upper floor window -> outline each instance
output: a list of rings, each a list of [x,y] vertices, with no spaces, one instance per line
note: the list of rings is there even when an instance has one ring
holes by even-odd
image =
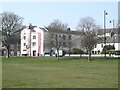
[[[33,41],[32,46],[36,46],[36,42],[34,42]]]
[[[51,38],[54,38],[54,34],[51,34]]]
[[[69,40],[71,40],[71,35],[67,36],[69,37]]]
[[[34,34],[33,39],[36,39],[36,36]]]
[[[59,38],[61,38],[61,35],[59,35]]]
[[[23,40],[26,40],[26,36],[22,37],[25,39]]]
[[[24,46],[26,46],[26,43],[24,43]]]
[[[102,49],[103,48],[103,44],[101,44]]]
[[[64,41],[66,38],[66,36],[64,34],[63,37]]]
[[[63,46],[66,47],[66,43],[64,42],[63,41]]]
[[[98,45],[93,46],[96,48],[97,46]]]

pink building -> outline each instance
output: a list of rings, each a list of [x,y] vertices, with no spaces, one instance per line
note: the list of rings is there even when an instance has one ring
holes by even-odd
[[[40,56],[44,54],[43,50],[44,38],[44,32],[46,29],[41,27],[33,26],[28,26],[30,27],[24,28],[21,32],[21,55],[24,56]]]

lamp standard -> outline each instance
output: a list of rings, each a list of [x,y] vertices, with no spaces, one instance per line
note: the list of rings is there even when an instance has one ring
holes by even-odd
[[[104,46],[106,46],[106,15],[108,15],[108,14],[104,9]],[[106,59],[106,48],[105,51],[105,56],[104,56]]]
[[[115,24],[114,19],[109,22],[114,24],[113,25],[113,27],[112,25],[113,29],[111,33],[111,37],[113,37],[113,45],[115,45],[115,41],[114,32]]]

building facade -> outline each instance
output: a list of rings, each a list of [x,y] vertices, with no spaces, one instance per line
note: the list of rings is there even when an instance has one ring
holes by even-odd
[[[67,52],[68,54],[69,52],[76,48],[80,50],[84,50],[80,45],[80,41],[83,35],[83,34],[77,31],[65,30],[50,30],[46,28],[42,27],[33,26],[32,28],[28,27],[22,30],[21,33],[21,55],[24,56],[40,56],[44,54],[45,53],[52,54],[50,53],[54,54],[57,49],[63,50]],[[115,29],[106,29],[106,35],[105,33],[106,39],[106,44],[104,42],[104,29],[99,29],[97,33],[99,39],[97,44],[95,46],[93,50],[92,49],[92,54],[101,54],[101,53],[103,50],[103,48],[105,45],[110,45],[115,47],[115,50],[120,50],[120,30],[117,28],[113,28]]]
[[[31,27],[33,28],[28,27],[23,29],[21,32],[21,55],[24,56],[40,56],[44,54],[45,53],[47,53],[52,54],[50,53],[55,53],[55,50],[59,49],[57,48],[64,50],[68,52],[68,51],[74,49],[72,48],[76,48],[79,47],[79,43],[78,40],[77,40],[80,34],[79,33],[75,31],[61,30],[50,30],[48,29],[35,26]]]
[[[47,29],[49,30],[44,35],[45,39],[44,37],[44,48],[46,53],[50,53],[53,52],[54,53],[57,48],[63,50],[67,53],[70,53],[68,52],[72,51],[73,48],[79,48],[80,43],[79,40],[80,33],[76,31],[66,30],[51,30]]]
[[[26,28],[21,31],[21,55],[24,56],[38,56],[42,55],[44,51],[43,47],[44,41],[44,31],[47,29],[35,26],[31,26],[33,27],[31,29],[30,26]]]
[[[113,28],[115,29],[106,29],[106,35],[105,33],[106,39],[106,44],[104,42],[104,29],[102,29],[98,30],[98,37],[99,39],[97,45],[96,44],[92,52],[94,53],[92,54],[101,54],[102,51],[104,46],[107,45],[110,45],[115,47],[115,50],[120,50],[120,30],[117,28]]]

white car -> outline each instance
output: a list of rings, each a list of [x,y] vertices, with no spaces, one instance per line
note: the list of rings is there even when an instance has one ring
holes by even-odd
[[[58,51],[58,53],[56,49],[55,51],[55,55],[56,57],[59,56],[62,57],[63,55],[63,51],[61,50]],[[60,55],[58,55],[58,54],[59,54]]]

